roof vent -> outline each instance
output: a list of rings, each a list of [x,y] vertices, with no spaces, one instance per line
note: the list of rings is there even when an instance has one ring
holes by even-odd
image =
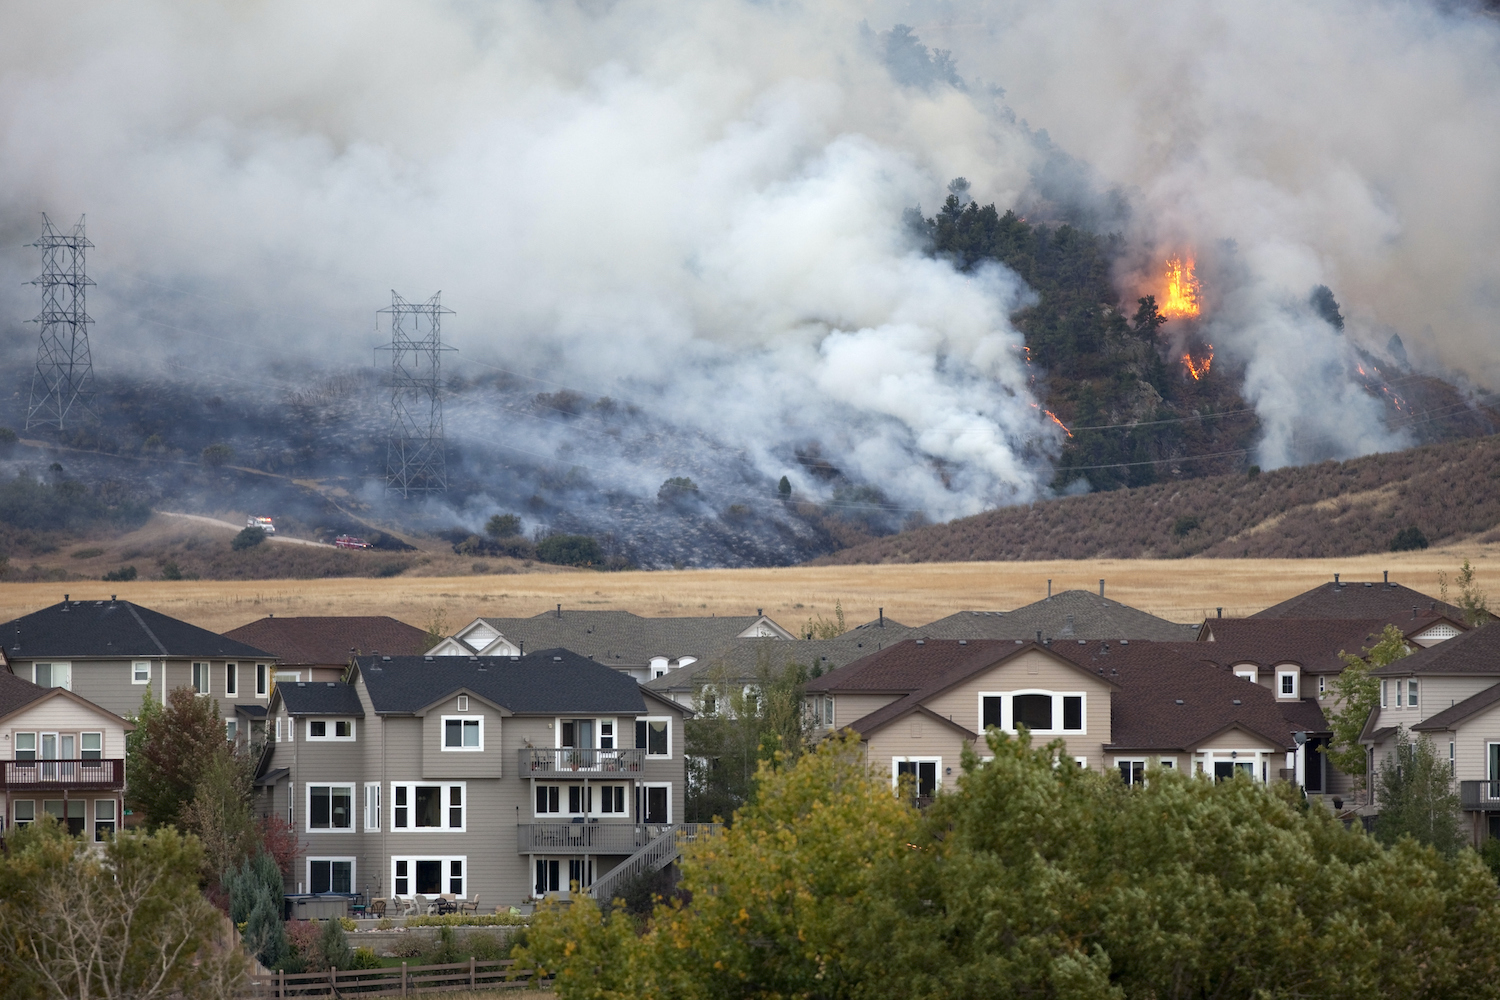
[[[1078,639],[1077,642],[1080,645],[1086,645],[1086,640],[1082,639]]]
[[[512,661],[519,661],[520,657],[518,655],[514,655],[510,657],[511,662]]]
[[[1120,642],[1121,645],[1128,645],[1129,640],[1127,639],[1121,639]]]
[[[1184,705],[1184,700],[1182,699],[1176,699],[1174,704],[1180,705]]]
[[[423,659],[427,662],[432,662],[434,659],[434,657],[430,655],[426,655]]]
[[[476,656],[471,655],[469,658],[470,662],[476,662],[478,661],[478,657]]]
[[[116,600],[117,595],[113,594],[112,593],[110,600],[113,604]]]
[[[967,640],[963,639],[961,639],[957,641],[959,645],[967,645]]]
[[[1367,588],[1371,588],[1373,587],[1373,583],[1369,582],[1365,582],[1364,585]]]
[[[1339,589],[1341,585],[1340,582],[1340,574],[1336,573],[1334,576],[1334,580],[1335,588]]]
[[[1388,570],[1383,571],[1383,581],[1385,585],[1389,586],[1389,574]]]
[[[391,657],[387,655],[388,656],[382,656],[381,659],[384,662],[389,662],[391,659]]]
[[[336,686],[336,682],[325,682],[327,686],[331,688]]]
[[[926,640],[922,639],[915,640],[916,645],[925,645],[925,641]]]
[[[297,681],[297,686],[300,687],[298,688],[306,686],[306,682]]]
[[[552,658],[554,662],[559,662],[563,659],[562,658],[561,656],[555,656]]]
[[[1241,700],[1236,698],[1232,700],[1232,704],[1236,705],[1240,705],[1242,704]]]

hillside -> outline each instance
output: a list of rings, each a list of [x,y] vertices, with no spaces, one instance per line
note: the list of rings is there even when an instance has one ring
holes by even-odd
[[[1500,538],[1500,436],[1490,436],[1344,461],[1281,469],[1256,475],[1228,474],[1060,499],[1000,509],[945,524],[921,528],[856,546],[818,560],[820,564],[1110,558],[1175,558],[1192,557],[1323,558],[1390,551],[1396,533],[1415,527],[1433,546],[1470,538],[1486,543]]]

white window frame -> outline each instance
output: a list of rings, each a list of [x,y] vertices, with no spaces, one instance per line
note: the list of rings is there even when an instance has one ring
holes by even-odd
[[[1276,672],[1276,683],[1275,694],[1277,699],[1291,700],[1300,698],[1300,670],[1278,668]],[[1284,692],[1286,678],[1291,678],[1292,692]]]
[[[383,786],[380,782],[365,782],[364,787],[364,832],[379,832],[381,828],[381,794]]]
[[[294,683],[301,681],[302,679],[301,671],[291,671],[279,669],[275,670],[273,678],[273,684]]]
[[[935,763],[935,779],[934,794],[942,788],[944,775],[942,756],[896,756],[891,758],[891,766],[890,770],[892,790],[899,790],[899,763],[910,763],[914,764]]]
[[[1112,767],[1118,771],[1122,764],[1141,764],[1142,778],[1140,784],[1145,785],[1144,772],[1150,768],[1151,764],[1150,758],[1137,756],[1115,756],[1112,762]],[[1126,785],[1133,787],[1137,782],[1127,780]],[[1123,770],[1120,775],[1124,776]]]
[[[255,697],[260,698],[268,698],[272,677],[272,670],[270,665],[266,663],[257,663],[255,667],[256,673],[256,686]]]
[[[409,899],[416,894],[415,879],[415,866],[418,861],[439,861],[442,865],[442,875],[441,884],[444,892],[451,892],[451,864],[456,861],[461,863],[460,892],[454,894],[467,899],[470,873],[470,867],[467,855],[442,856],[430,855],[404,855],[391,857],[389,865],[391,892],[393,897]],[[408,893],[397,893],[397,881],[398,862],[406,862],[408,866]]]
[[[1011,691],[979,691],[976,698],[976,721],[980,724],[977,728],[982,729],[985,697],[998,697],[1002,699],[1002,731],[1014,736],[1017,732],[1014,720],[1015,698],[1019,696],[1043,695],[1052,697],[1053,728],[1046,730],[1032,730],[1034,735],[1061,736],[1087,736],[1088,693],[1084,691],[1056,691],[1045,689],[1020,689]],[[1066,729],[1062,727],[1064,699],[1070,697],[1081,697],[1080,715],[1081,729]]]
[[[1420,691],[1418,678],[1408,678],[1406,684],[1407,706],[1414,708],[1419,707],[1420,700],[1419,695]]]
[[[673,759],[673,746],[674,728],[672,716],[639,716],[633,720],[635,724],[647,723],[646,748],[637,746],[633,748],[644,750],[646,759],[651,760],[668,760]],[[650,737],[650,725],[654,722],[666,722],[667,754],[654,754],[649,751]]]
[[[1269,760],[1270,752],[1253,749],[1228,747],[1199,749],[1192,756],[1194,775],[1199,774],[1212,781],[1214,777],[1214,765],[1220,762],[1227,762],[1241,768],[1247,768],[1252,780],[1263,783],[1267,776],[1266,769],[1262,762]]]
[[[537,819],[553,818],[568,815],[566,808],[567,802],[562,785],[548,782],[535,784],[534,791],[540,791],[546,789],[557,789],[558,809],[554,811],[542,811],[537,808],[537,795],[533,793],[532,798],[533,817]]]
[[[1258,667],[1240,665],[1233,668],[1235,676],[1248,681],[1253,684],[1258,684]]]
[[[36,822],[37,815],[36,804],[38,800],[30,799],[18,799],[10,801],[11,811],[11,824],[15,827],[27,826]],[[30,807],[30,818],[22,818],[17,815],[17,807],[24,804]]]
[[[226,696],[238,697],[238,662],[225,662],[225,690]]]
[[[32,731],[12,733],[12,760],[23,760],[15,754],[27,749],[33,754],[29,761],[40,761],[40,733]],[[21,737],[30,737],[32,746],[28,748],[21,748],[19,744]]]
[[[117,815],[119,810],[115,799],[95,799],[93,803],[93,841],[97,843],[103,843],[105,832],[113,834],[118,832],[121,817]],[[108,805],[109,818],[100,818],[100,807]],[[106,831],[101,830],[101,824],[108,824],[110,830]]]
[[[346,834],[358,832],[358,826],[356,814],[357,806],[356,796],[357,782],[342,780],[315,780],[304,782],[304,803],[305,809],[304,832],[310,834]],[[311,827],[311,797],[314,788],[328,788],[330,796],[329,810],[330,814],[330,825],[333,822],[332,809],[332,796],[334,788],[348,788],[350,805],[349,825],[345,827],[336,827],[331,825],[326,829]]]
[[[211,684],[211,661],[191,661],[191,685],[197,695],[204,697],[212,696]],[[201,667],[203,686],[199,685]]]
[[[49,688],[61,687],[62,689],[71,691],[72,667],[71,661],[34,661],[31,666],[32,682],[36,683],[36,670],[38,666],[47,665],[49,669],[49,684],[45,686]],[[60,684],[54,683],[61,672],[64,681]]]
[[[104,733],[100,731],[81,731],[78,735],[77,753],[79,761],[93,759],[102,760],[104,748]],[[83,745],[85,738],[90,736],[97,737],[100,745],[96,748],[85,748]],[[99,756],[95,758],[85,758],[83,755],[88,750],[96,750]]]
[[[149,685],[151,678],[151,660],[134,660],[131,665],[131,683],[134,685]],[[142,667],[145,672],[144,677],[141,674]]]
[[[1388,707],[1388,683],[1387,679],[1380,679],[1380,707],[1383,709]]]
[[[236,742],[238,734],[238,722],[237,717],[225,717],[226,739],[229,742]]]
[[[484,752],[484,717],[470,714],[465,715],[444,715],[440,717],[440,750],[444,752]],[[478,732],[478,746],[449,746],[446,741],[447,727],[450,721],[466,724],[470,722],[477,722]],[[460,738],[462,743],[464,726],[460,725]]]
[[[357,736],[355,725],[356,719],[336,717],[306,718],[306,740],[314,742],[354,742]],[[325,724],[325,736],[313,736],[312,727],[315,722]],[[348,728],[348,735],[342,736],[336,735],[337,727],[341,723],[346,724]]]
[[[467,829],[467,818],[470,801],[466,781],[405,781],[391,783],[392,792],[389,807],[391,814],[389,830],[396,833],[442,834],[447,833],[464,833]],[[441,787],[441,817],[444,825],[418,827],[415,823],[415,791],[417,787]],[[448,824],[451,818],[451,790],[455,787],[459,788],[462,801],[460,806],[462,825],[454,827]],[[398,808],[407,809],[408,825],[398,826],[396,812]],[[406,788],[406,805],[398,807],[397,802],[399,788]]]
[[[309,856],[305,859],[306,889],[309,894],[315,894],[311,879],[311,867],[314,862],[343,863],[347,862],[350,866],[350,894],[357,893],[357,858],[350,856]],[[330,868],[330,883],[329,894],[334,894],[332,887],[332,872]]]
[[[636,785],[641,791],[641,801],[636,813],[641,823],[645,823],[645,807],[647,791],[652,788],[666,788],[667,819],[665,823],[669,825],[674,822],[673,807],[673,784],[669,782],[641,782]],[[660,821],[650,821],[655,825]]]

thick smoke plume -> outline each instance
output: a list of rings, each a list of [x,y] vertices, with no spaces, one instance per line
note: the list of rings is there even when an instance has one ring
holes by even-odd
[[[1151,291],[1164,255],[1187,247],[1203,260],[1213,343],[1247,365],[1246,391],[1264,424],[1263,465],[1356,454],[1402,444],[1349,374],[1352,342],[1377,352],[1399,331],[1417,367],[1452,366],[1482,380],[1500,374],[1493,316],[1500,299],[1500,259],[1489,246],[1500,219],[1500,63],[1495,25],[1480,15],[1398,3],[1124,4],[1091,2],[862,5],[579,1],[575,3],[369,3],[345,9],[283,2],[12,4],[0,16],[0,244],[0,306],[16,353],[30,350],[32,239],[42,210],[65,222],[86,210],[92,239],[96,357],[102,370],[206,371],[280,386],[291,369],[364,363],[380,337],[371,322],[393,287],[414,300],[441,288],[460,371],[476,376],[492,365],[537,376],[534,391],[568,388],[633,405],[726,455],[719,478],[695,455],[695,473],[721,489],[769,490],[785,472],[804,496],[827,491],[795,456],[815,454],[904,508],[943,518],[1045,494],[1060,432],[1040,414],[1009,315],[1030,292],[1002,267],[967,276],[919,252],[901,220],[907,206],[938,207],[950,178],[963,174],[980,202],[1053,205],[1126,235],[1133,255],[1119,277],[1125,299]],[[685,463],[670,455],[611,459],[611,445],[472,405],[455,413],[455,437],[588,466],[603,488],[649,496]],[[1335,288],[1350,322],[1340,334],[1307,305],[1318,284]],[[904,43],[898,22],[952,58]]]

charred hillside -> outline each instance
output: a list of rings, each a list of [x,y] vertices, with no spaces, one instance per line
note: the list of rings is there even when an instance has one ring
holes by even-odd
[[[823,564],[1103,558],[1256,557],[1325,557],[1380,552],[1403,546],[1422,547],[1476,537],[1481,541],[1500,540],[1500,435],[1354,459],[1252,474],[1229,474],[1079,496],[1002,509],[881,539],[817,560]]]

